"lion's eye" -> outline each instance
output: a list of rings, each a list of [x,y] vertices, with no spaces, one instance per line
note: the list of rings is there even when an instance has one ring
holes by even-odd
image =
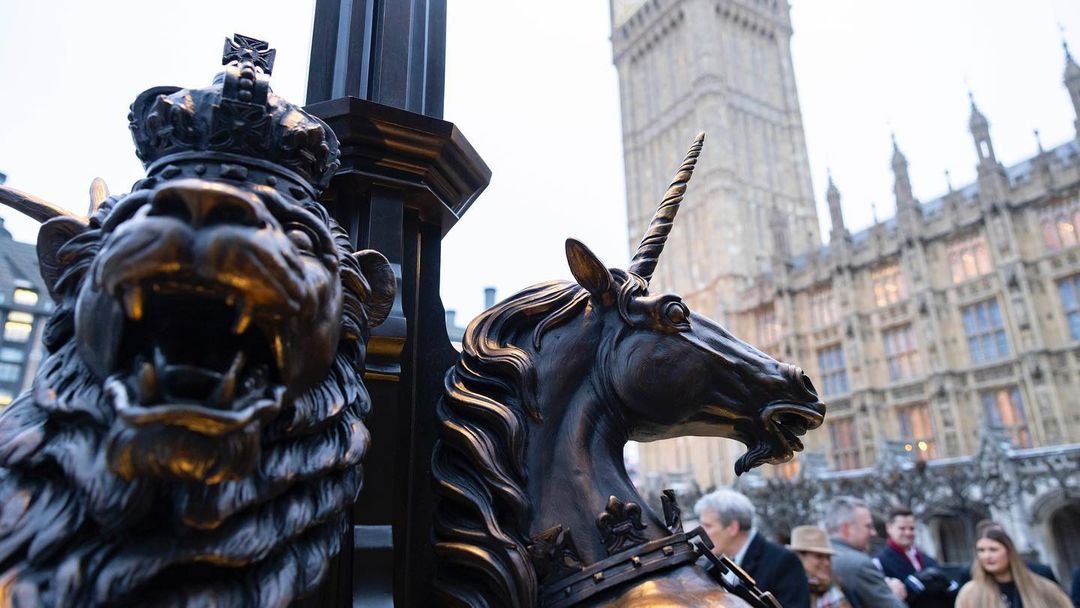
[[[301,252],[312,253],[314,250],[314,246],[311,238],[304,230],[298,229],[293,229],[288,231],[287,235],[290,240]]]
[[[664,307],[664,317],[671,323],[675,325],[683,325],[689,322],[689,311],[685,305],[681,302],[669,302]]]

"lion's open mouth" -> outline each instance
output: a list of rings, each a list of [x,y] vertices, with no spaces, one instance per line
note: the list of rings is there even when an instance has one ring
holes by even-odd
[[[119,291],[126,317],[114,372],[105,383],[119,416],[133,425],[162,424],[184,427],[208,435],[224,434],[279,411],[285,390],[280,378],[286,360],[278,322],[270,316],[261,316],[255,306],[232,288],[184,276],[120,287]]]

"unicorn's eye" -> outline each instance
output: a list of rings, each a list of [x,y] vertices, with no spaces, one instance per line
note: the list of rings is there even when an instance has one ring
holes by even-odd
[[[690,314],[688,308],[681,302],[674,301],[666,304],[663,310],[664,316],[667,321],[675,325],[683,325],[688,323]]]

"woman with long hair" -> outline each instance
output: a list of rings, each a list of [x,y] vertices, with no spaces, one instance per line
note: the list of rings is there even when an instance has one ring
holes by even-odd
[[[1024,563],[1010,537],[999,526],[988,526],[979,530],[976,545],[976,557],[971,568],[972,579],[961,588],[956,603],[956,608],[1072,608],[1070,600],[1061,589],[1051,582],[1033,573]]]

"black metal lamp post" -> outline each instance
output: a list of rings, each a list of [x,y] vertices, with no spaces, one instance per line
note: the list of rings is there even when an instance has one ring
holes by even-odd
[[[423,606],[428,589],[416,581],[430,581],[430,529],[434,499],[430,479],[431,450],[435,439],[435,405],[441,393],[443,374],[457,357],[447,337],[439,292],[441,239],[489,183],[490,170],[458,129],[442,119],[445,54],[446,0],[317,0],[308,87],[307,110],[330,124],[342,144],[341,168],[326,194],[326,208],[350,233],[354,246],[382,251],[393,265],[398,281],[398,297],[389,320],[372,333],[365,379],[374,403],[370,420],[372,447],[365,459],[365,484],[353,514],[352,555],[343,555],[322,599],[347,595],[357,605]]]

